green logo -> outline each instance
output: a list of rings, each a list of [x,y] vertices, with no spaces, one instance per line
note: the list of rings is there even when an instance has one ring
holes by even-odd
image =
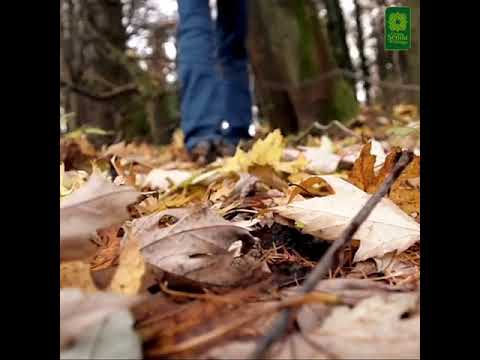
[[[406,50],[411,48],[411,10],[407,7],[388,7],[385,11],[385,50]]]

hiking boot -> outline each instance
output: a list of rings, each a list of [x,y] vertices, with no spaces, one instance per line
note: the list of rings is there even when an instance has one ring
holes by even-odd
[[[195,145],[191,151],[190,150],[190,155],[193,161],[194,161],[201,165],[206,165],[216,160],[216,156],[215,147],[211,141],[204,140]]]
[[[227,142],[223,140],[219,140],[219,141],[214,142],[216,152],[218,156],[223,157],[230,157],[234,155],[236,151],[236,147],[230,143]]]

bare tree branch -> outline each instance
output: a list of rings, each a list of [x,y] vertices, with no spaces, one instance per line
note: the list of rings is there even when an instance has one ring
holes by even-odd
[[[122,95],[138,93],[138,89],[136,84],[131,83],[117,87],[109,91],[97,94],[94,93],[90,90],[72,83],[65,80],[60,79],[60,87],[65,87],[72,91],[89,98],[98,101],[106,101],[111,99]]]

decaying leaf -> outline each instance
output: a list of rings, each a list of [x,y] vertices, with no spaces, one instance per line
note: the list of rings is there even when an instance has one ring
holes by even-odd
[[[307,161],[309,162],[306,168],[307,170],[317,174],[328,174],[333,173],[336,171],[341,160],[340,156],[332,152],[320,147],[316,148],[312,147],[300,147]]]
[[[399,104],[393,107],[393,115],[399,118],[404,121],[411,121],[417,119],[418,115],[418,110],[416,106],[411,104]]]
[[[395,292],[394,288],[386,284],[366,279],[354,279],[336,278],[323,280],[318,283],[315,288],[315,292],[337,295],[343,303],[352,306],[356,305],[361,301],[376,295],[384,295]],[[303,306],[297,313],[296,320],[300,328],[303,332],[307,332],[318,326],[330,313],[333,308],[324,303],[311,303]],[[283,291],[282,293],[288,296],[297,295],[300,287],[298,286]]]
[[[399,149],[394,149],[389,156],[385,155],[382,145],[378,141],[372,140],[368,142],[368,144],[364,145],[358,157],[355,161],[349,177],[350,181],[359,188],[367,192],[372,193],[380,186],[385,177],[392,168],[396,160],[396,156],[399,152]]]
[[[279,176],[276,173],[270,166],[252,165],[248,170],[250,174],[256,176],[262,183],[266,184],[275,189],[281,190],[282,191],[286,191],[289,185]]]
[[[134,221],[132,225],[132,235],[138,238],[141,243],[142,254],[144,255],[146,262],[164,271],[198,282],[222,286],[232,285],[250,276],[261,264],[246,256],[234,259],[234,253],[229,250],[231,245],[238,240],[253,242],[253,238],[246,229],[232,224],[207,208],[190,210],[182,209],[169,209]],[[161,218],[171,216],[175,217],[179,220],[170,226],[164,227],[157,226]]]
[[[413,160],[401,174],[397,180],[392,186],[389,196],[390,199],[409,215],[415,214],[420,215],[420,157],[415,156]]]
[[[293,186],[288,199],[288,203],[295,199],[296,196],[300,194],[304,196],[306,195],[313,196],[323,196],[330,195],[334,194],[334,190],[331,187],[323,178],[316,176],[312,176],[307,178],[298,184]]]
[[[94,292],[98,290],[91,276],[90,271],[90,264],[78,260],[72,261],[65,261],[60,264],[60,288],[78,288],[86,292]]]
[[[135,201],[139,194],[136,190],[130,187],[122,186],[115,186],[97,172],[94,172],[85,184],[72,194],[61,200],[60,207],[60,238],[61,260],[70,260],[81,259],[90,255],[95,249],[90,240],[98,229],[104,228],[126,220],[129,216],[127,206]]]
[[[60,165],[60,196],[63,197],[68,195],[79,188],[87,180],[88,174],[84,171],[69,171],[65,172],[65,167],[62,162]]]
[[[99,292],[87,294],[78,289],[60,289],[60,348],[65,349],[81,336],[90,327],[97,324],[116,311],[126,309],[139,301],[139,298],[125,296],[103,292]]]
[[[300,222],[304,225],[302,231],[327,240],[334,240],[339,236],[351,220],[365,204],[370,196],[353,185],[337,177],[330,175],[323,177],[335,191],[334,195],[314,198],[302,201],[293,202],[285,206],[276,207],[275,211],[287,218]],[[373,257],[380,256],[393,251],[402,252],[408,248],[420,239],[420,225],[388,199],[382,199],[356,233],[353,238],[360,241],[360,246],[354,257],[354,261],[361,261]]]
[[[331,354],[335,354],[339,359],[418,359],[420,354],[420,317],[418,313],[408,316],[404,316],[415,310],[419,297],[419,293],[393,293],[381,296],[374,296],[363,300],[352,309],[345,306],[336,307],[319,328],[311,330],[304,334],[322,349]]]
[[[316,325],[287,336],[274,344],[265,358],[270,359],[418,359],[420,348],[419,338],[420,328],[419,314],[415,311],[418,301],[418,293],[391,293],[371,296],[361,301],[352,309],[346,306],[337,306],[327,310],[325,318],[319,319]],[[248,359],[257,345],[257,340],[231,340],[204,353],[200,358],[205,359]]]
[[[118,310],[92,326],[79,337],[73,346],[60,352],[60,359],[70,359],[74,360],[85,359],[142,359],[141,341],[133,329],[134,319],[128,310]]]
[[[401,151],[398,147],[394,147],[385,159],[382,168],[375,175],[374,168],[375,156],[370,153],[371,142],[363,147],[361,154],[354,164],[354,166],[350,174],[349,179],[352,183],[361,189],[369,193],[375,193],[393,168]],[[420,156],[415,156],[413,160],[401,174],[390,189],[389,198],[409,215],[415,214],[420,215],[420,193],[418,184],[420,175]],[[417,179],[417,186],[410,182]]]
[[[119,261],[119,265],[115,274],[110,284],[110,291],[117,293],[129,295],[136,295],[142,287],[143,280],[146,270],[145,262],[140,251],[139,242],[135,237],[127,237],[125,246],[122,248]]]
[[[178,186],[189,179],[192,175],[192,173],[188,171],[180,170],[166,170],[158,168],[159,169],[153,169],[146,177],[142,185],[143,186],[147,186],[154,189],[165,190],[169,188],[174,186]]]

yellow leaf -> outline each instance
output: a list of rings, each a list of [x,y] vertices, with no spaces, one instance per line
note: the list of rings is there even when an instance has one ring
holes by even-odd
[[[247,153],[238,148],[234,156],[226,160],[222,170],[224,172],[247,172],[252,165],[269,166],[275,170],[290,173],[296,173],[304,169],[309,162],[301,155],[297,160],[290,162],[282,162],[281,160],[284,148],[284,139],[279,129],[276,129],[264,139],[260,139],[252,146],[251,150]]]
[[[282,156],[283,148],[283,137],[281,134],[280,130],[276,129],[273,133],[269,134],[265,139],[259,139],[252,147],[252,148],[248,154],[250,162],[259,165],[274,165],[280,162]]]
[[[143,256],[140,251],[139,241],[134,237],[128,237],[127,242],[120,255],[119,261],[119,265],[110,285],[110,290],[113,292],[129,295],[136,295],[141,289],[146,268]]]

